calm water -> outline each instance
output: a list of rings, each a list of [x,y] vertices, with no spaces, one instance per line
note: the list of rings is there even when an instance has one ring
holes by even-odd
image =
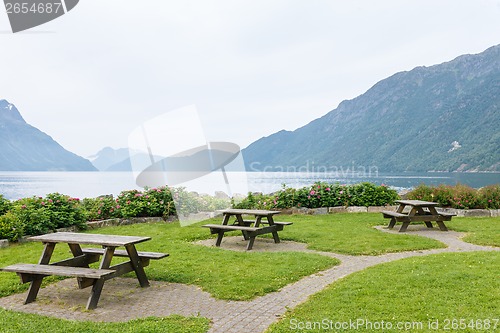
[[[245,186],[238,186],[241,191],[233,190],[234,193],[244,193],[248,190],[269,193],[280,189],[283,183],[290,187],[299,187],[306,186],[318,181],[324,181],[332,183],[350,184],[368,181],[377,184],[385,184],[399,190],[411,188],[423,183],[429,185],[448,184],[453,185],[459,183],[464,184],[477,188],[492,184],[500,184],[500,174],[486,173],[431,173],[375,174],[369,175],[310,173],[246,173]],[[44,196],[49,193],[57,192],[79,198],[92,197],[107,194],[117,195],[123,190],[140,189],[135,183],[133,174],[129,172],[0,172],[0,193],[6,198],[14,200],[20,198],[34,196]],[[212,182],[194,181],[195,186],[188,189],[206,193],[213,194],[216,188]]]

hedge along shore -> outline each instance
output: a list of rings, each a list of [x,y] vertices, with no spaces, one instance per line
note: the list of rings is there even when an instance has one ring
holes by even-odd
[[[276,209],[286,215],[322,215],[342,213],[379,213],[384,210],[396,210],[398,206],[354,206],[346,207],[342,206],[332,207],[310,208],[300,208]],[[127,225],[142,223],[150,223],[165,222],[169,223],[177,221],[176,216],[172,216],[167,219],[160,217],[145,217],[123,218],[117,218],[95,221],[86,222],[88,230],[92,230],[104,227]],[[500,209],[471,209],[437,208],[438,212],[454,213],[459,217],[500,217]],[[197,218],[204,214],[207,219],[216,216],[221,216],[222,214],[215,215],[212,211],[205,213],[197,213]],[[57,229],[56,232],[77,232],[78,228],[74,227]],[[0,248],[9,246],[9,240],[0,240]],[[19,242],[24,242],[31,236],[26,236],[19,239]]]

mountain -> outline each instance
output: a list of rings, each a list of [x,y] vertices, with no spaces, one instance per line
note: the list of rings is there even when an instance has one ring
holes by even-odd
[[[110,147],[105,147],[96,154],[89,157],[95,167],[101,171],[132,171],[132,159],[135,171],[141,171],[151,165],[151,160],[148,154],[137,151],[131,151],[127,148],[114,149]],[[154,155],[153,157],[155,161],[162,159],[162,157]]]
[[[116,150],[110,147],[105,147],[98,152],[94,155],[89,157],[88,158],[97,169],[101,171],[106,171],[108,168],[129,158],[129,150],[126,148],[116,149]]]
[[[500,44],[475,55],[463,55],[449,62],[429,67],[418,67],[410,71],[398,73],[377,83],[365,93],[353,99],[341,102],[338,107],[325,115],[294,131],[281,131],[256,141],[242,151],[247,169],[251,171],[266,170],[270,171],[297,170],[310,172],[321,170],[334,171],[344,169],[366,170],[370,167],[375,167],[381,172],[428,171],[500,171]]]
[[[27,124],[15,106],[5,100],[0,100],[0,170],[5,171],[95,171],[96,169],[89,161],[77,155],[66,150],[49,136],[31,125]]]

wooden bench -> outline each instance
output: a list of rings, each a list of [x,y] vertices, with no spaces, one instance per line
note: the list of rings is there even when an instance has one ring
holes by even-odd
[[[36,277],[54,275],[72,277],[94,279],[104,279],[112,276],[115,272],[114,270],[106,269],[97,269],[81,267],[75,267],[52,265],[30,264],[19,263],[2,268],[1,270],[8,272],[14,272],[20,275],[22,283],[26,283],[31,281]]]
[[[408,215],[403,213],[400,213],[392,211],[382,211],[381,213],[383,214],[384,218],[392,218],[392,217],[400,219],[405,220],[405,218],[408,218]]]
[[[138,251],[137,253],[143,264],[143,267],[147,267],[149,264],[149,260],[158,260],[170,256],[166,253],[150,252]],[[98,248],[83,248],[82,251],[85,254],[96,255],[100,256],[104,255],[105,250]],[[121,257],[129,257],[127,250],[114,250],[114,256]]]
[[[424,222],[428,228],[433,228],[431,221],[435,221],[439,227],[441,231],[447,231],[447,227],[444,225],[444,221],[450,221],[453,216],[457,215],[453,213],[440,213],[436,211],[434,207],[430,206],[429,210],[425,210],[419,207],[413,210],[416,214],[405,213],[392,211],[382,211],[383,217],[386,218],[391,218],[388,227],[390,230],[395,226],[396,222],[403,222],[401,229],[398,231],[402,232],[406,231],[408,227],[411,222]],[[404,207],[400,207],[399,211],[402,211]]]
[[[243,235],[244,239],[249,241],[247,248],[247,250],[251,250],[253,246],[256,236],[268,233],[271,233],[283,230],[284,224],[275,224],[270,226],[256,227],[252,227],[237,225],[227,225],[211,224],[203,225],[203,227],[210,228],[211,234],[218,234],[216,245],[218,247],[220,247],[223,236],[225,232],[236,231],[241,231]]]

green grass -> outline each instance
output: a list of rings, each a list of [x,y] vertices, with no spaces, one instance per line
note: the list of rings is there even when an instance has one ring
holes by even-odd
[[[302,332],[323,332],[327,331],[348,332],[401,332],[405,329],[396,329],[396,325],[407,322],[422,323],[422,328],[416,326],[406,331],[421,332],[445,331],[447,320],[464,319],[467,324],[485,323],[489,319],[492,325],[489,330],[469,327],[451,330],[453,322],[449,322],[449,331],[472,332],[482,331],[493,332],[500,332],[499,312],[500,300],[500,252],[451,253],[409,258],[372,267],[360,272],[350,275],[311,297],[307,302],[288,312],[280,322],[270,327],[267,333]],[[371,329],[363,324],[356,328],[329,330],[330,325],[352,321],[358,324],[358,320],[374,323],[386,322],[386,329],[379,330]],[[439,331],[429,327],[429,322],[435,323],[439,322]],[[313,327],[317,322],[317,329],[297,329],[302,325]],[[497,319],[497,328],[493,329],[493,319]],[[388,323],[394,325],[393,329],[389,329]],[[321,324],[328,325],[321,328]]]
[[[271,332],[290,332],[290,319],[312,320],[323,319],[341,320],[363,318],[373,320],[419,320],[423,321],[450,318],[485,319],[494,315],[500,301],[499,288],[500,253],[478,253],[446,254],[407,259],[373,267],[345,278],[315,296],[292,312],[281,322],[273,327]],[[187,227],[181,227],[176,223],[151,223],[98,229],[90,232],[99,233],[152,236],[152,240],[138,245],[138,250],[170,253],[170,257],[152,262],[146,269],[149,279],[197,285],[219,299],[246,300],[275,291],[306,276],[338,264],[337,260],[315,254],[294,252],[273,253],[237,252],[191,244],[196,240],[215,238],[200,224],[221,222],[216,219]],[[423,237],[404,234],[389,234],[375,230],[372,226],[388,224],[381,214],[336,214],[319,216],[279,216],[276,220],[295,222],[280,232],[280,238],[307,243],[310,249],[356,255],[369,255],[444,247],[442,243]],[[209,322],[206,318],[186,318],[178,316],[140,319],[118,324],[110,323],[75,322],[4,310],[0,310],[0,327],[6,332],[207,332]],[[453,230],[469,232],[466,240],[479,244],[499,246],[499,218],[454,218],[446,224]],[[0,249],[0,267],[19,262],[36,263],[42,251],[41,243],[24,243]],[[21,285],[16,274],[0,272],[0,297],[27,290],[28,284]],[[57,245],[52,260],[65,258],[71,255],[67,246]],[[45,284],[60,280],[57,276],[44,279]]]
[[[192,244],[193,241],[210,237],[209,230],[198,225],[187,227],[181,227],[176,223],[151,223],[98,229],[92,232],[125,235],[151,236],[153,240],[138,244],[138,250],[170,253],[170,257],[152,262],[146,269],[147,276],[152,280],[198,285],[218,299],[239,300],[248,300],[277,290],[304,277],[338,264],[338,260],[315,254],[294,252],[263,253],[255,252],[236,252],[223,249]],[[42,245],[38,243],[27,243],[0,250],[0,267],[19,262],[36,263],[42,251]],[[18,278],[15,274],[2,272],[0,276],[0,296],[28,289],[28,285],[20,285]],[[60,244],[56,248],[55,255],[56,259],[68,257],[68,247]],[[48,282],[55,281],[52,277]]]
[[[388,220],[383,218],[381,214],[369,213],[348,213],[344,214],[337,214],[310,216],[278,216],[277,220],[290,221],[295,224],[286,228],[280,234],[282,239],[291,240],[308,244],[308,248],[315,250],[353,255],[378,255],[386,253],[441,248],[447,247],[442,243],[425,237],[405,234],[391,234],[382,232],[372,227],[379,225],[388,225]]]
[[[203,333],[208,331],[209,327],[209,319],[198,317],[191,317],[187,318],[176,315],[162,318],[149,318],[133,320],[125,323],[101,323],[85,321],[71,321],[24,313],[9,311],[0,309],[0,325],[2,333],[51,333],[55,332],[74,333],[154,333]]]
[[[446,223],[451,230],[468,233],[463,239],[464,241],[479,245],[493,246],[500,247],[500,217],[492,218],[478,217],[476,218],[453,218],[452,221]]]

